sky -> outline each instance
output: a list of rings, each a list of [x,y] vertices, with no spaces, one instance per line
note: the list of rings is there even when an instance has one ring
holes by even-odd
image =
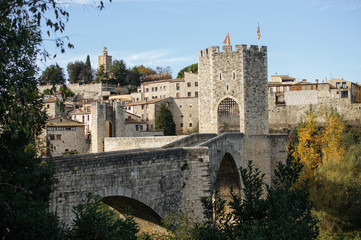
[[[173,70],[172,77],[176,77],[179,70],[198,61],[198,51],[213,46],[222,46],[227,33],[229,33],[232,46],[240,44],[268,46],[268,75],[287,74],[299,81],[305,79],[313,83],[318,78],[320,82],[334,78],[342,78],[349,81],[361,83],[361,0],[111,0],[104,0],[105,7],[101,12],[96,8],[97,0],[59,0],[62,6],[71,15],[63,33],[75,47],[62,54],[44,34],[46,49],[52,54],[57,54],[56,58],[38,64],[41,70],[52,64],[58,63],[66,72],[66,67],[69,62],[86,61],[86,56],[90,54],[91,64],[95,70],[98,66],[98,58],[102,53],[103,47],[107,47],[109,55],[115,60],[124,60],[129,68],[140,65],[153,68],[170,66]],[[262,38],[257,40],[257,27],[259,23]]]

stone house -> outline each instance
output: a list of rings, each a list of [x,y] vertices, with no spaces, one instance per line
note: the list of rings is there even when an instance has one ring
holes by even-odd
[[[184,79],[171,79],[152,81],[143,82],[139,88],[137,93],[132,93],[132,101],[134,102],[141,101],[145,101],[153,99],[162,98],[166,98],[170,97],[175,98],[198,97],[198,75],[194,73],[185,72]]]
[[[351,102],[352,103],[361,103],[361,85],[343,79],[338,79],[334,78],[336,79],[332,79],[328,82],[330,85],[333,92],[334,90],[338,96],[339,94],[339,98],[348,98]]]
[[[81,154],[88,153],[90,144],[88,139],[84,135],[84,124],[62,117],[48,119],[44,132],[42,133],[42,137],[45,141],[48,156],[60,156],[69,152],[77,153]]]

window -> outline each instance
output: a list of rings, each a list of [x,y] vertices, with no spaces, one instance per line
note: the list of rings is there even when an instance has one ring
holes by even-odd
[[[348,98],[348,91],[341,91],[341,98]]]
[[[59,134],[60,135],[56,135],[56,140],[61,140],[61,135]]]
[[[191,92],[186,93],[188,94],[188,97],[191,97]]]
[[[145,92],[149,92],[149,88],[145,88]]]
[[[191,87],[191,82],[187,82],[187,87]]]
[[[82,117],[82,122],[86,121],[85,120],[84,114]]]
[[[140,125],[135,125],[135,130],[138,131],[139,129],[138,130],[139,126]]]
[[[182,105],[179,105],[180,108],[182,108]]]
[[[192,105],[192,104],[190,104],[189,106],[191,109]]]
[[[55,135],[51,135],[49,136],[50,140],[55,140]]]
[[[192,114],[189,114],[190,119],[192,116]]]
[[[47,104],[47,108],[50,108],[50,106],[51,105]]]
[[[154,92],[154,87],[152,87],[152,92]]]
[[[198,87],[198,82],[195,82],[195,87]]]
[[[180,90],[180,84],[178,83],[176,83],[176,90]]]
[[[166,90],[166,86],[164,86],[163,88],[164,92]]]
[[[233,72],[232,76],[233,74],[233,80],[235,80],[235,73]]]
[[[195,97],[198,97],[198,91],[195,92]]]
[[[157,87],[155,87],[155,91],[157,91]]]
[[[143,131],[143,125],[140,125],[140,131]]]
[[[222,80],[222,74],[220,72],[219,76],[219,80]]]
[[[141,109],[143,110],[144,109],[144,105],[141,105]]]
[[[189,127],[192,127],[192,123],[189,123]]]
[[[181,115],[181,118],[183,118],[183,115]]]
[[[342,88],[347,88],[346,82],[342,82]]]
[[[340,86],[340,82],[336,82],[336,88],[338,89]]]
[[[180,128],[183,128],[183,123],[180,123]]]
[[[180,98],[180,93],[176,93],[176,98]]]

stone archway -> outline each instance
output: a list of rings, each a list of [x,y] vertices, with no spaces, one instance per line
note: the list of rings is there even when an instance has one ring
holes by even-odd
[[[239,132],[240,130],[240,115],[239,106],[236,101],[230,98],[226,98],[222,100],[218,106],[218,130],[220,133],[229,132]]]
[[[231,154],[227,153],[226,153],[223,158],[220,164],[219,170],[218,170],[216,182],[216,191],[218,191],[220,197],[228,202],[231,200],[231,196],[230,192],[232,188],[233,189],[233,193],[239,196],[241,195],[241,186],[239,170],[238,170],[235,162],[234,159]]]
[[[132,212],[132,215],[137,218],[157,225],[161,225],[161,221],[162,219],[152,208],[141,202],[131,198],[122,196],[110,196],[102,198],[104,199],[101,200],[106,204],[110,206],[118,211],[123,214],[127,214],[127,208],[131,208]]]

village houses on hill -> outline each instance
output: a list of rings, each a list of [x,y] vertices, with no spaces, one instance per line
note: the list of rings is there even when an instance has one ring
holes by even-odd
[[[149,137],[162,136],[164,131],[155,128],[155,121],[160,105],[165,104],[172,113],[176,128],[177,135],[189,134],[198,131],[199,125],[199,99],[200,95],[198,77],[198,73],[184,72],[184,78],[149,81],[142,82],[135,92],[129,94],[127,88],[100,83],[84,84],[70,84],[66,86],[75,93],[74,97],[66,99],[61,104],[58,96],[45,96],[43,103],[49,118],[42,138],[47,150],[47,154],[53,156],[68,154],[77,154],[100,152],[108,149],[104,144],[104,139],[114,137]],[[311,82],[304,80],[298,81],[289,75],[273,75],[268,83],[268,107],[270,132],[285,132],[298,123],[300,118],[310,106],[319,111],[328,111],[332,108],[336,109],[349,123],[359,123],[361,116],[361,88],[359,84],[340,79],[335,79]],[[99,66],[103,65],[107,72],[112,62],[105,47],[103,53],[99,58]],[[223,122],[220,132],[233,131],[239,131],[238,127],[232,129],[227,122]],[[39,91],[42,92],[51,86],[39,86]]]

